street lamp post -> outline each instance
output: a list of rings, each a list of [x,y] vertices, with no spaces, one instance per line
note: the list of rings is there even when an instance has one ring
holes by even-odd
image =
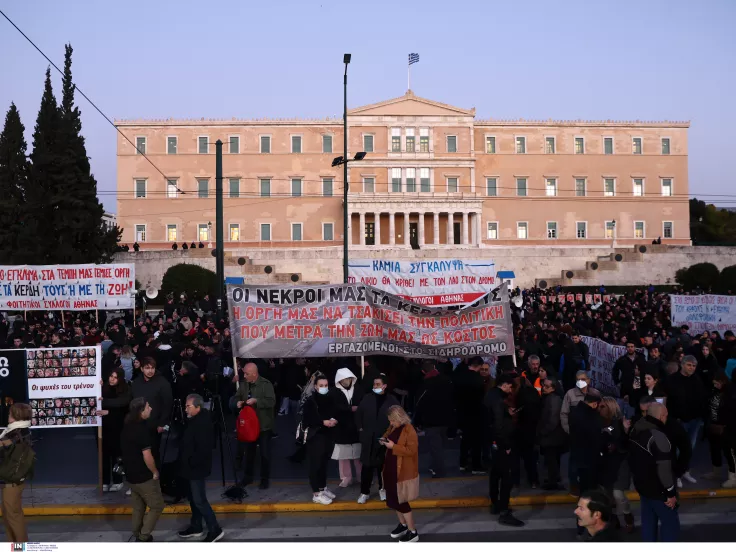
[[[348,140],[347,117],[347,72],[348,66],[351,60],[351,54],[346,53],[343,60],[345,65],[344,78],[344,111],[343,115],[344,137],[344,153],[343,158],[345,161],[343,164],[344,217],[344,239],[343,252],[344,256],[343,261],[343,275],[344,283],[348,283],[348,219],[349,215],[348,208],[348,165],[347,161],[348,157]]]

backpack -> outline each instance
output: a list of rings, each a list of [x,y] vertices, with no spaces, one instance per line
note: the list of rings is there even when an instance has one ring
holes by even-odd
[[[6,447],[2,462],[0,465],[0,481],[13,484],[21,484],[28,478],[32,478],[35,464],[35,453],[30,445],[26,443],[15,443]]]
[[[257,441],[260,433],[260,424],[255,409],[247,405],[243,407],[238,416],[236,425],[237,431],[237,440],[240,442],[251,443]]]

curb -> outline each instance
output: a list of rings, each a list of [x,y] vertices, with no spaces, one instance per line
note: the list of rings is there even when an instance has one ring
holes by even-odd
[[[312,502],[290,502],[255,504],[216,503],[211,506],[216,513],[242,513],[246,514],[267,513],[332,512],[356,512],[389,510],[384,503],[375,500],[359,506],[356,502],[335,502],[329,505],[319,505]],[[24,507],[24,516],[119,515],[131,515],[132,507],[128,505],[95,506],[91,505],[48,505],[46,506]],[[485,497],[419,499],[411,503],[412,509],[480,508],[490,506],[490,500]],[[535,506],[569,504],[577,503],[577,498],[568,494],[554,494],[544,495],[540,494],[515,497],[511,499],[511,506]],[[726,498],[736,498],[736,489],[713,489],[705,490],[682,491],[679,495],[682,500]],[[163,514],[190,514],[190,508],[185,503],[165,507]],[[639,501],[639,494],[633,491],[629,491],[626,496],[632,501]]]

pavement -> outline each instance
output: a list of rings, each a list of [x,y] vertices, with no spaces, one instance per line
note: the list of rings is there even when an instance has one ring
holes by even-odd
[[[131,513],[130,500],[123,492],[101,494],[97,485],[97,457],[96,430],[87,428],[35,429],[34,434],[37,463],[34,480],[28,484],[24,493],[24,511],[30,516],[99,515],[121,515]],[[224,441],[222,466],[219,446],[213,452],[213,472],[208,482],[208,497],[217,513],[264,513],[376,511],[386,510],[385,504],[379,501],[375,481],[371,499],[364,506],[356,503],[360,491],[356,480],[350,488],[338,488],[339,479],[336,461],[329,463],[328,486],[338,496],[330,506],[314,504],[311,500],[306,463],[295,464],[286,459],[294,450],[294,421],[292,417],[277,417],[278,438],[272,440],[272,476],[270,488],[262,491],[256,486],[247,487],[249,495],[240,505],[223,498],[222,472],[224,467],[227,486],[234,482],[233,468],[236,443],[233,435]],[[412,503],[412,507],[418,510],[486,507],[489,503],[487,477],[465,475],[457,469],[459,438],[447,442],[446,457],[448,477],[434,480],[428,473],[429,457],[424,441],[420,436],[420,498]],[[711,471],[707,443],[701,442],[695,451],[692,472],[698,480],[696,484],[685,484],[680,497],[685,500],[712,498],[736,498],[736,489],[722,489],[718,483],[699,477]],[[512,492],[512,506],[517,507],[576,503],[577,499],[564,491],[550,493],[529,487],[522,467],[519,485]],[[166,459],[171,460],[176,456],[177,440],[174,434],[167,445],[165,436],[162,445]],[[188,512],[189,505],[185,502],[167,507],[165,514],[180,514]],[[567,470],[565,454],[561,472],[566,479]],[[629,493],[630,500],[638,500],[638,495],[633,491]]]

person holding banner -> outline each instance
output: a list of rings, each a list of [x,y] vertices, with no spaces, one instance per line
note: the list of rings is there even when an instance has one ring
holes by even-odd
[[[128,407],[132,398],[132,394],[124,376],[123,368],[116,367],[108,377],[108,382],[102,382],[102,410],[98,410],[98,415],[102,416],[103,479],[103,491],[117,492],[123,488],[122,477],[114,472],[113,467],[121,453],[120,446],[120,437],[124,424],[124,419],[128,411]]]

